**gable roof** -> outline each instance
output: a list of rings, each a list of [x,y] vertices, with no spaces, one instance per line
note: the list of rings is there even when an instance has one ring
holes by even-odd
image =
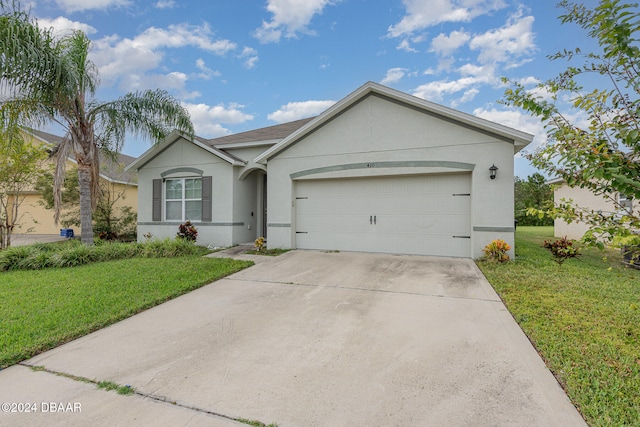
[[[288,147],[326,123],[367,96],[375,94],[438,116],[465,125],[511,140],[514,145],[514,155],[533,140],[533,135],[453,109],[399,91],[373,82],[368,82],[316,117],[311,119],[305,124],[255,158],[253,162],[264,164],[271,158],[277,155]]]
[[[213,146],[209,145],[208,140],[200,137],[194,137],[194,140],[190,139],[185,135],[175,129],[163,140],[156,144],[155,144],[127,166],[124,171],[135,170],[137,171],[160,154],[179,139],[184,139],[227,162],[234,166],[244,166],[246,162]]]
[[[311,117],[294,121],[233,134],[221,137],[210,139],[207,141],[209,145],[217,147],[224,148],[224,145],[252,142],[274,142],[274,140],[280,140],[286,137],[316,117]]]
[[[134,161],[136,157],[133,157],[119,153],[117,153],[114,159],[100,152],[100,176],[104,179],[111,182],[118,183],[136,185],[137,181],[137,175],[133,172],[127,172],[126,167]],[[55,145],[63,141],[63,137],[46,132],[34,129],[26,129],[27,132],[41,141]],[[76,163],[75,158],[70,157],[69,160]]]

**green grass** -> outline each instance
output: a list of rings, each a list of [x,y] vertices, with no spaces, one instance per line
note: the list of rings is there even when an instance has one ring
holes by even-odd
[[[271,256],[277,256],[290,251],[290,249],[282,249],[278,248],[270,249],[264,248],[260,251],[256,250],[250,250],[243,252],[246,254],[260,255]]]
[[[535,346],[570,398],[590,426],[640,426],[640,271],[622,266],[619,250],[583,249],[583,255],[577,259],[570,259],[560,267],[552,261],[551,253],[540,246],[544,240],[553,237],[553,227],[518,227],[516,235],[516,260],[503,264],[479,262],[479,266],[489,281],[501,297],[516,320]]]
[[[16,363],[66,342],[94,331],[252,265],[251,262],[227,259],[205,258],[197,255],[171,258],[138,258],[89,264],[77,267],[31,271],[12,271],[0,273],[0,369]]]

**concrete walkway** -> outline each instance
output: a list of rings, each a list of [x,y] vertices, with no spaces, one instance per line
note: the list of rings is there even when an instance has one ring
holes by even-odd
[[[255,266],[0,372],[0,402],[35,403],[36,413],[0,413],[0,425],[24,426],[113,425],[222,426],[243,425],[228,418],[242,418],[285,426],[577,426],[586,425],[472,260],[391,255],[294,251],[274,258],[266,256]],[[133,386],[137,394],[128,397],[104,391],[70,376]],[[81,404],[81,412],[43,412],[43,402],[67,405]],[[29,367],[45,367],[36,372]]]
[[[62,241],[67,240],[67,239],[58,235],[31,234],[13,234],[11,237],[11,246],[19,246],[28,245],[36,243],[48,243]]]

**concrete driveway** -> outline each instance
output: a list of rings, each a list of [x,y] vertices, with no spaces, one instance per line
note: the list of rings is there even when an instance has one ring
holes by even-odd
[[[228,418],[240,418],[287,426],[580,426],[584,422],[472,260],[392,255],[295,251],[273,258],[265,257],[257,265],[126,320],[0,372],[0,402],[36,403],[37,413],[0,413],[0,425],[186,425],[221,426],[242,425]],[[92,385],[67,376],[131,385],[138,393],[127,397],[97,389]],[[43,402],[81,405],[81,412],[42,412]],[[34,371],[27,366],[43,366],[47,371]]]

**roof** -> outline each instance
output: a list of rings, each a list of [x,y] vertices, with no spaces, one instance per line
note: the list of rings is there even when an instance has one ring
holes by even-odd
[[[313,118],[254,159],[255,163],[264,163],[288,147],[326,123],[365,97],[374,94],[386,97],[401,103],[441,117],[514,141],[514,155],[533,140],[533,135],[453,109],[407,94],[373,82],[368,82],[350,94],[318,116]]]
[[[100,175],[105,179],[112,182],[135,185],[137,182],[137,175],[133,172],[128,172],[124,169],[135,160],[135,157],[130,156],[119,153],[113,158],[100,152]],[[63,141],[63,137],[42,131],[28,128],[28,132],[44,142],[56,145]],[[75,163],[75,159],[70,157],[69,160]]]
[[[137,171],[160,154],[175,142],[182,138],[207,151],[234,166],[243,166],[247,163],[245,161],[224,151],[219,149],[212,145],[210,145],[208,140],[197,136],[192,139],[177,130],[174,130],[161,141],[150,148],[139,157],[127,165],[125,171],[133,170]]]
[[[290,135],[314,119],[316,117],[310,117],[294,121],[238,133],[210,139],[195,136],[192,140],[178,132],[174,131],[158,144],[152,147],[128,165],[126,170],[139,169],[158,155],[169,145],[181,137],[190,141],[200,147],[235,166],[244,166],[247,162],[224,150],[255,144],[260,145],[273,145]]]
[[[210,139],[206,142],[210,145],[218,147],[230,144],[253,142],[280,140],[288,136],[315,118],[316,117],[311,117],[290,122],[261,128],[216,138]]]

